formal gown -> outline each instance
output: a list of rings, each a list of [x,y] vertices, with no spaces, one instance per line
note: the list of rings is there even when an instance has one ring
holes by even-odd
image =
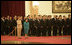
[[[21,20],[17,20],[17,36],[20,37],[21,37],[21,36],[22,24]]]

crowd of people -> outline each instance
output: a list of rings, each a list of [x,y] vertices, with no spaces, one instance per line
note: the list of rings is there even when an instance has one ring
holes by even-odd
[[[51,15],[46,16],[46,15],[41,16],[41,15],[36,16],[38,17],[34,16],[34,18],[30,17],[30,15],[27,16],[27,17],[17,16],[12,17],[10,16],[5,17],[1,17],[1,35],[8,35],[11,31],[12,33],[13,29],[14,31],[16,27],[16,35],[17,33],[17,23],[18,17],[20,17],[20,18],[22,25],[21,35],[25,36],[24,35],[24,23],[22,22],[25,22],[25,19],[28,19],[29,24],[29,28],[28,35],[31,36],[51,36],[51,32],[53,31],[53,34],[52,32],[53,36],[57,36],[57,34],[59,34],[61,37],[63,31],[63,35],[71,35],[71,16],[69,13],[68,17],[60,15],[59,16],[55,15],[54,14],[53,19]],[[15,31],[13,33],[13,35],[15,35]],[[58,32],[58,31],[59,31],[60,32]]]

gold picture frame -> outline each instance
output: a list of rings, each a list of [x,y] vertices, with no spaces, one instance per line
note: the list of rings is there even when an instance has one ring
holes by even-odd
[[[71,13],[71,1],[52,1],[52,12],[55,13]]]

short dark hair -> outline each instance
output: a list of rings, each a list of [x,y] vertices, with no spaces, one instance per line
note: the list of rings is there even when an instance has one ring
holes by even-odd
[[[67,15],[70,16],[70,15],[71,14]]]
[[[28,20],[28,18],[25,18],[25,20]]]
[[[63,17],[65,17],[64,15]]]
[[[60,18],[62,15],[59,15]]]
[[[56,17],[58,17],[57,14]]]
[[[48,16],[49,18],[49,15]]]
[[[38,16],[40,16],[39,14]]]
[[[43,15],[42,17],[44,17]]]

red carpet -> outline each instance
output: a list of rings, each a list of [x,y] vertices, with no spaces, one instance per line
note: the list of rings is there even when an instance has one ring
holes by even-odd
[[[59,44],[71,44],[71,36],[53,36],[41,37],[28,37],[28,39],[24,39],[26,38],[24,36],[20,37],[23,39],[18,39],[17,35],[16,37],[14,36],[1,36],[1,41],[18,41],[31,42],[35,42],[46,43]]]

